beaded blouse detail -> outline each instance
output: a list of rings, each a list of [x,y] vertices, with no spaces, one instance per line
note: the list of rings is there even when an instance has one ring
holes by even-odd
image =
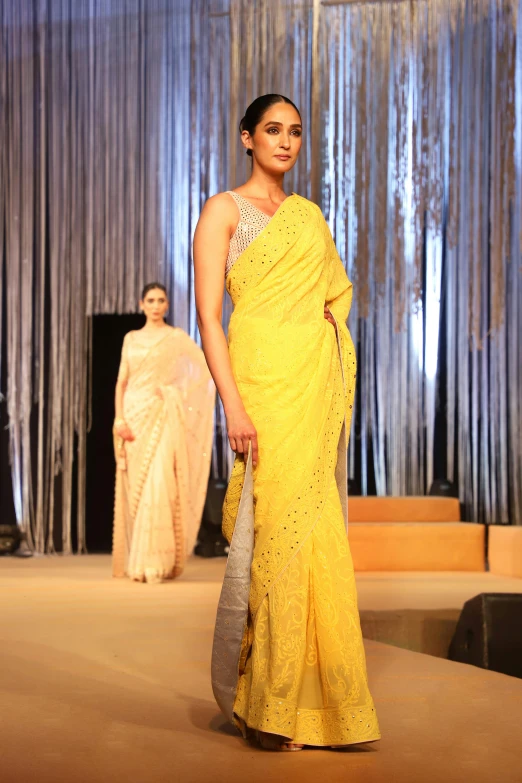
[[[240,216],[236,230],[230,240],[229,251],[226,263],[225,272],[225,276],[227,276],[235,263],[240,256],[246,249],[257,237],[270,221],[271,217],[266,214],[250,203],[247,199],[232,191],[227,191],[237,204]]]

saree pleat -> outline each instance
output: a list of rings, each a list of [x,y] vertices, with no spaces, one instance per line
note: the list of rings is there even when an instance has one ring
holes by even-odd
[[[200,523],[210,465],[215,390],[202,352],[183,330],[168,328],[167,333],[152,346],[143,345],[137,332],[126,337],[122,354],[120,377],[128,381],[124,399],[124,417],[136,439],[125,443],[115,437],[115,452],[117,465],[113,544],[113,576],[127,576],[139,581],[154,581],[178,576],[182,573],[186,558],[193,548]]]
[[[214,690],[220,707],[242,730],[259,729],[313,745],[347,744],[378,739],[380,731],[368,687],[352,564],[346,534],[346,434],[349,430],[355,387],[356,360],[353,344],[346,324],[353,292],[320,209],[307,200],[292,194],[236,262],[226,281],[235,308],[229,326],[229,348],[235,378],[246,408],[258,431],[259,461],[252,475],[253,552],[245,552],[245,564],[251,559],[248,611],[230,616],[230,585],[218,609],[213,656],[221,665],[213,669]],[[248,514],[239,514],[240,507],[249,510],[244,491],[251,481],[243,459],[236,459],[224,507],[223,529],[234,550],[238,525],[248,525]],[[227,683],[235,679],[236,689],[221,690],[224,661],[228,662]],[[323,318],[325,302],[336,320],[338,332]]]

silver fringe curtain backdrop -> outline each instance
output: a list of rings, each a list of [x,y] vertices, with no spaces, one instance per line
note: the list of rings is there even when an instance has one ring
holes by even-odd
[[[72,551],[72,524],[76,525],[79,552],[85,549],[85,454],[89,415],[90,324],[93,313],[134,312],[143,282],[161,278],[170,289],[172,321],[196,336],[190,251],[194,227],[206,197],[246,179],[248,162],[238,142],[237,125],[248,102],[262,92],[284,92],[301,107],[306,131],[303,155],[287,187],[317,201],[325,212],[357,292],[350,324],[359,349],[359,427],[351,442],[351,467],[360,458],[364,493],[373,475],[378,494],[424,493],[431,484],[438,394],[446,400],[448,478],[456,480],[471,517],[486,522],[522,522],[522,281],[522,9],[520,0],[427,0],[359,3],[325,0],[67,0],[0,0],[0,280],[7,345],[6,388],[16,515],[37,551],[53,550],[54,520],[61,516],[62,551]],[[73,459],[77,459],[77,508],[72,508]],[[217,432],[224,432],[224,415],[218,409]]]

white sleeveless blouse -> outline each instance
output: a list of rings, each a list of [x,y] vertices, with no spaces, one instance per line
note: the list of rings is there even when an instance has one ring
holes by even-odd
[[[225,276],[227,276],[235,262],[244,251],[269,223],[272,218],[253,205],[244,197],[232,191],[227,191],[237,204],[240,217],[236,230],[230,240],[229,251],[226,263],[225,272]]]

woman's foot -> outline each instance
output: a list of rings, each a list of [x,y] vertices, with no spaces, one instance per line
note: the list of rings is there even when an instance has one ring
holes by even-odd
[[[303,751],[304,745],[302,744],[298,744],[278,735],[259,731],[257,734],[257,739],[262,748],[266,750],[271,750],[287,752]]]
[[[162,575],[157,569],[153,568],[145,568],[144,578],[148,584],[158,584],[162,583],[163,579]]]

